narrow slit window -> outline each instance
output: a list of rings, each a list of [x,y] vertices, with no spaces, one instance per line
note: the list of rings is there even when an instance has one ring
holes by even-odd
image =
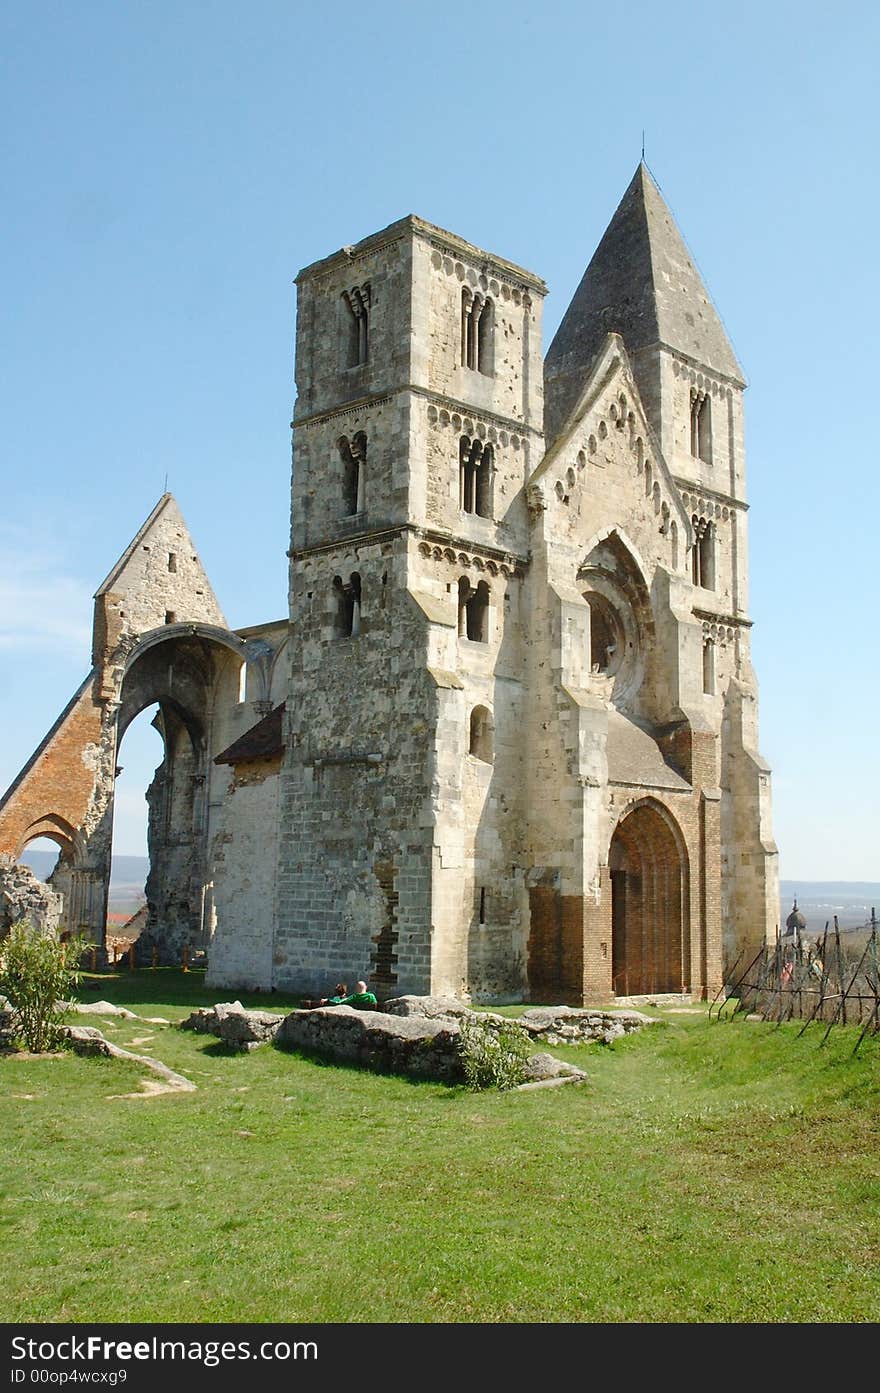
[[[716,533],[714,524],[706,519],[694,516],[693,523],[695,536],[692,557],[692,575],[693,583],[702,589],[715,590],[716,562]]]
[[[369,324],[371,300],[370,284],[364,284],[343,292],[342,297],[344,307],[343,358],[343,365],[346,369],[366,364],[369,357]]]
[[[703,693],[709,695],[715,695],[716,689],[715,643],[711,638],[706,638],[703,644],[702,662],[703,666]]]
[[[690,430],[690,448],[692,456],[708,463],[712,463],[711,398],[707,393],[693,389],[691,395]]]
[[[353,438],[342,436],[337,442],[343,470],[341,507],[343,517],[353,516],[364,511],[366,455],[367,440],[364,432],[358,432]]]
[[[486,763],[493,763],[493,729],[491,713],[487,707],[478,704],[471,712],[469,722],[469,739],[468,752],[476,758]]]
[[[339,638],[357,637],[360,633],[361,621],[361,579],[357,572],[352,574],[348,581],[344,582],[340,576],[334,577],[333,586],[335,607],[334,626],[335,635]]]

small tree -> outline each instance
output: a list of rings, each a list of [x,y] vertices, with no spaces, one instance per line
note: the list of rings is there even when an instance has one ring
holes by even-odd
[[[492,1088],[510,1089],[523,1082],[526,1076],[526,1062],[531,1051],[530,1040],[524,1031],[514,1023],[485,1025],[477,1020],[465,1017],[460,1022],[461,1053],[466,1085],[473,1090]]]
[[[79,938],[63,943],[49,933],[39,931],[26,919],[15,923],[0,944],[0,992],[7,998],[14,1013],[14,1027],[16,1034],[30,1051],[41,1052],[56,1046],[61,1038],[60,1026],[65,1010],[57,1003],[70,999],[70,991],[79,981],[79,961],[84,945]]]

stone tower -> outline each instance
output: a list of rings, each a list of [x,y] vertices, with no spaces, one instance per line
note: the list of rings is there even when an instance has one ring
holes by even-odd
[[[720,320],[658,188],[641,163],[591,261],[548,352],[545,367],[548,452],[556,450],[584,406],[583,386],[599,361],[610,333],[619,337],[645,419],[635,445],[642,493],[669,545],[651,580],[651,643],[655,671],[635,701],[612,700],[612,707],[649,722],[669,761],[696,788],[702,780],[699,873],[704,901],[690,916],[720,918],[725,959],[759,948],[778,920],[777,852],[770,833],[769,772],[757,749],[757,690],[749,650],[747,530],[743,433],[743,375]],[[631,436],[639,421],[617,414],[613,425]]]
[[[540,310],[545,287],[538,278],[412,216],[304,270],[299,277],[290,595],[292,650],[279,864],[276,966],[280,980],[302,986],[359,970],[382,990],[465,990],[472,974],[469,958],[485,956],[489,978],[510,983],[521,971],[523,944],[511,945],[513,924],[522,940],[514,846],[521,805],[520,589],[529,545],[524,485],[542,449]],[[488,806],[488,775],[504,770],[506,799]],[[504,951],[492,948],[492,931],[503,920]],[[484,948],[468,932],[473,922],[481,926]],[[503,884],[489,870],[504,867]]]

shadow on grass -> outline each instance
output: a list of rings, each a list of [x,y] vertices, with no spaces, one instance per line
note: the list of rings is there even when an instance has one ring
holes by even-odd
[[[132,971],[83,974],[75,994],[83,1001],[102,999],[133,1008],[138,1004],[160,1004],[193,1008],[214,1005],[219,1001],[238,999],[247,1009],[293,1009],[302,1005],[302,996],[277,992],[241,991],[231,988],[205,987],[205,969],[193,969],[185,972],[180,968],[160,968],[137,969]]]

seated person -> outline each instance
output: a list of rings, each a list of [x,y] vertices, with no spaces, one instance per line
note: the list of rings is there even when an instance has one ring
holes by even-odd
[[[342,1004],[362,1009],[376,1007],[378,1003],[375,994],[368,990],[366,982],[360,979],[355,985],[355,991],[342,997],[336,1004]]]
[[[341,982],[336,984],[333,995],[326,998],[322,998],[319,1003],[321,1006],[342,1004],[348,993],[347,983]]]

